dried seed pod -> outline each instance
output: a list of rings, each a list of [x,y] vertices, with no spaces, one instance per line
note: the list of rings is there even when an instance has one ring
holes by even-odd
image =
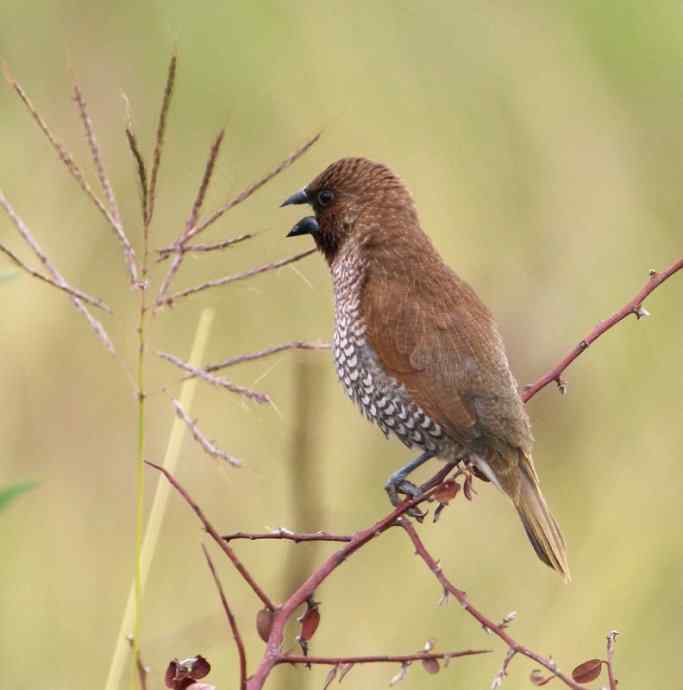
[[[441,504],[448,504],[452,499],[456,497],[461,487],[455,480],[447,480],[439,486],[433,495],[433,498]]]
[[[198,680],[206,676],[210,671],[211,667],[208,661],[201,654],[183,660],[173,659],[169,664],[165,673],[165,686],[174,690],[185,690],[192,685]]]
[[[191,661],[190,665],[189,676],[196,680],[198,680],[206,676],[210,671],[211,667],[208,661],[202,655],[198,655],[187,661]]]
[[[572,671],[572,677],[575,682],[583,684],[591,682],[599,677],[601,673],[603,663],[605,662],[599,659],[590,659],[575,667]]]
[[[267,608],[259,610],[256,620],[256,626],[259,637],[265,642],[268,641],[275,617],[275,612]]]
[[[320,614],[317,603],[313,606],[309,606],[306,611],[298,620],[302,624],[298,640],[306,642],[311,640],[317,629],[320,621]]]
[[[177,675],[178,665],[178,659],[174,659],[170,661],[165,673],[165,686],[168,688],[174,688]]]
[[[439,672],[440,666],[438,660],[433,658],[428,659],[423,659],[422,663],[424,670],[431,674],[435,674]]]

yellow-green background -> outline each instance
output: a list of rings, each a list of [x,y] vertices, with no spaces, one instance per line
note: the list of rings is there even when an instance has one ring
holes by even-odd
[[[277,205],[332,160],[360,154],[392,165],[413,190],[423,223],[448,262],[472,283],[497,315],[519,381],[532,381],[637,290],[651,267],[660,268],[682,253],[683,89],[683,6],[678,2],[213,2],[4,2],[1,7],[0,52],[55,130],[91,175],[83,134],[70,100],[71,77],[77,75],[90,102],[106,161],[132,238],[140,248],[137,190],[123,134],[122,89],[130,98],[141,138],[149,152],[168,56],[177,45],[180,61],[152,242],[155,247],[171,242],[184,225],[213,134],[227,124],[226,143],[206,208],[213,208],[254,179],[320,127],[324,137],[308,156],[206,233],[212,241],[247,231],[263,231],[258,238],[224,254],[187,261],[177,281],[183,287],[307,248],[309,240],[283,238],[299,213]],[[569,393],[565,398],[549,387],[530,404],[544,489],[569,541],[574,582],[568,586],[536,560],[509,505],[488,486],[473,504],[458,501],[436,526],[425,524],[420,531],[452,579],[495,619],[516,608],[515,636],[567,667],[603,653],[605,633],[617,628],[620,688],[674,687],[679,676],[683,599],[681,555],[683,276],[676,276],[650,299],[651,320],[630,319],[597,343],[568,373]],[[133,570],[135,403],[126,376],[63,296],[23,276],[0,285],[0,485],[33,478],[42,484],[0,515],[0,689],[91,689],[103,685]],[[209,436],[245,461],[243,470],[223,470],[187,440],[179,476],[222,531],[280,526],[349,532],[370,524],[386,510],[382,481],[411,455],[362,420],[338,387],[328,353],[294,353],[229,372],[235,380],[271,392],[278,409],[260,408],[202,385],[193,412]],[[440,650],[491,645],[496,655],[461,661],[434,678],[415,666],[403,688],[488,688],[504,651],[453,604],[438,608],[439,588],[400,532],[388,534],[351,560],[317,594],[324,616],[312,649],[319,654],[407,653],[434,637]],[[9,88],[0,89],[0,185],[66,277],[112,304],[115,314],[104,320],[125,363],[134,365],[136,310],[113,234],[64,170]],[[328,338],[333,324],[330,283],[323,260],[316,255],[293,267],[196,297],[155,318],[150,338],[149,390],[176,392],[177,371],[155,358],[158,348],[187,356],[202,306],[218,310],[207,359],[213,360],[293,339]],[[153,670],[150,687],[158,689],[167,660],[201,652],[214,664],[210,680],[222,689],[236,687],[236,657],[199,545],[204,537],[193,514],[174,496],[153,567],[144,609],[143,654]],[[330,546],[244,543],[238,552],[274,597],[281,599],[309,560],[319,562]],[[226,590],[242,625],[252,667],[263,649],[252,624],[258,603],[217,553]],[[161,459],[173,417],[167,394],[155,393],[148,409],[148,458]],[[325,671],[276,669],[268,688],[322,687]],[[356,667],[344,683],[349,689],[384,687],[395,667]],[[8,219],[0,217],[0,240],[29,258]],[[514,662],[509,688],[528,687],[529,663]],[[300,477],[297,453],[306,447],[312,469]],[[297,393],[302,375],[310,382],[312,401]]]

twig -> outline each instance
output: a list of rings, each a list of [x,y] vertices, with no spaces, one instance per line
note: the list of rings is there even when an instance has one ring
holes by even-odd
[[[250,278],[256,275],[267,272],[272,271],[305,258],[316,252],[318,249],[312,249],[301,253],[242,272],[206,282],[200,285],[192,287],[165,297],[159,302],[159,306],[167,305],[171,305],[180,299],[190,296],[211,288],[220,287],[235,282]]]
[[[229,558],[242,577],[266,607],[275,614],[267,645],[266,652],[257,670],[247,681],[246,689],[251,690],[259,690],[275,665],[282,663],[280,651],[286,624],[301,604],[311,597],[321,583],[337,568],[358,550],[396,524],[397,518],[420,503],[430,498],[434,488],[417,498],[404,502],[385,517],[367,529],[357,532],[347,544],[329,557],[325,561],[288,599],[281,607],[277,607],[256,583],[253,577],[239,560],[226,541],[222,539],[199,507],[169,471],[149,461],[146,463],[161,472],[196,514],[209,534]]]
[[[148,191],[148,195],[147,214],[145,218],[145,227],[147,232],[153,216],[155,206],[157,182],[164,142],[165,133],[168,114],[170,107],[175,82],[177,63],[177,57],[174,53],[170,60],[156,135],[151,174]]]
[[[190,373],[195,377],[198,377],[211,384],[225,389],[261,404],[271,403],[271,399],[269,395],[252,390],[234,383],[224,378],[213,375],[202,369],[190,365],[174,355],[162,352],[157,352],[161,358]]]
[[[683,268],[683,256],[661,272],[651,270],[649,279],[637,294],[619,310],[606,320],[597,324],[584,339],[579,342],[562,360],[536,382],[525,387],[521,395],[523,401],[527,402],[543,388],[553,381],[557,383],[562,391],[566,390],[566,383],[561,379],[561,375],[592,343],[625,318],[632,314],[638,319],[651,315],[642,305],[646,298],[660,285],[674,274]]]
[[[277,612],[270,633],[265,654],[255,673],[248,679],[247,690],[260,690],[265,682],[272,669],[279,661],[285,626],[299,606],[304,603],[335,570],[357,551],[395,525],[398,518],[412,508],[430,498],[435,488],[417,498],[404,502],[390,513],[370,527],[354,534],[350,542],[327,558],[299,587],[287,600]]]
[[[112,186],[105,172],[92,121],[88,112],[86,101],[79,86],[76,82],[73,87],[74,100],[77,106],[83,124],[98,178],[109,207],[109,217],[111,225],[123,248],[125,261],[131,281],[135,285],[138,281],[138,269],[136,256],[122,225],[121,217]]]
[[[179,401],[174,398],[173,402],[177,415],[183,420],[188,427],[194,438],[207,453],[212,456],[224,460],[229,464],[238,467],[242,464],[240,460],[230,455],[218,447],[205,436],[198,427],[197,422],[190,417],[184,409]]]
[[[291,341],[286,343],[270,347],[260,351],[232,357],[226,359],[218,363],[204,367],[206,372],[213,372],[239,364],[264,358],[284,351],[293,350],[329,350],[330,344],[322,341]]]
[[[616,638],[619,634],[619,632],[615,630],[611,630],[607,636],[607,666],[609,686],[609,690],[617,690],[618,686],[618,681],[616,678],[614,671],[614,653]]]
[[[295,655],[283,655],[277,658],[276,664],[329,665],[383,663],[409,663],[414,661],[437,660],[443,660],[491,653],[491,650],[464,650],[455,652],[433,653],[427,653],[423,652],[406,655],[382,655],[335,657],[326,657]]]
[[[353,537],[349,535],[339,535],[321,531],[309,533],[298,533],[292,532],[284,528],[278,528],[270,532],[256,533],[237,532],[221,536],[227,542],[234,540],[248,540],[252,541],[265,540],[288,540],[296,543],[307,542],[350,542]]]
[[[206,517],[201,509],[177,481],[169,471],[162,467],[148,461],[145,463],[161,472],[175,489],[192,509],[202,523],[205,529],[228,557],[242,577],[255,594],[270,611],[274,611],[278,609],[268,596],[256,582],[253,577],[237,557],[232,549],[221,537]]]
[[[240,690],[244,690],[246,686],[247,663],[246,658],[246,654],[243,642],[236,620],[225,596],[223,588],[219,579],[214,565],[206,547],[202,543],[202,548],[210,569],[213,578],[219,593],[221,600],[231,631],[238,652],[240,672]]]
[[[38,243],[34,238],[28,227],[21,218],[20,218],[0,189],[0,204],[7,214],[23,238],[50,274],[55,282],[65,287],[69,287],[68,283],[53,265]],[[92,316],[79,297],[72,296],[72,301],[74,305],[83,315],[87,320],[100,340],[111,353],[115,354],[113,343],[100,322]]]
[[[399,520],[399,524],[403,528],[414,545],[416,554],[420,557],[435,576],[446,592],[454,596],[468,614],[474,618],[485,630],[489,631],[501,639],[507,645],[509,650],[533,660],[542,666],[573,690],[585,690],[584,686],[578,684],[558,669],[553,661],[537,653],[513,639],[506,631],[504,627],[494,622],[488,618],[470,603],[465,592],[455,587],[446,576],[436,560],[430,554],[411,523],[406,520]],[[504,669],[507,673],[507,664]]]
[[[0,251],[4,254],[18,267],[33,277],[72,296],[90,304],[111,314],[111,309],[108,305],[98,298],[90,296],[83,292],[66,284],[63,284],[51,279],[32,269],[24,263],[6,247],[0,243]]]

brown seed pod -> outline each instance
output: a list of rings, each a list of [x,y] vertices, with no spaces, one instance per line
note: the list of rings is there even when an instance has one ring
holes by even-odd
[[[268,641],[275,617],[274,611],[265,608],[258,611],[256,622],[256,626],[259,637],[265,642]]]
[[[605,662],[599,659],[590,659],[575,667],[572,671],[572,677],[574,681],[581,684],[588,683],[598,678],[601,674],[602,666]]]
[[[430,659],[426,659],[422,660],[422,663],[424,670],[431,674],[435,674],[439,672],[440,668],[439,663],[437,659],[432,658]]]
[[[299,640],[303,642],[307,642],[311,640],[317,629],[320,621],[320,613],[317,604],[308,608],[304,614],[298,619],[301,624],[301,630],[299,636]]]
[[[450,500],[456,497],[461,488],[459,484],[453,480],[449,480],[442,483],[437,489],[433,495],[433,498],[441,504],[448,504]]]

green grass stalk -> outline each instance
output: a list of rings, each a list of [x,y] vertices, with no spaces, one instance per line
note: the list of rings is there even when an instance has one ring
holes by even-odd
[[[136,615],[149,573],[151,562],[158,542],[171,488],[167,482],[159,481],[157,487],[136,562],[136,575],[130,589],[105,687],[105,690],[118,690],[121,686],[122,680],[130,658],[130,647],[129,636],[133,631],[136,647],[139,640],[139,627],[140,617]],[[204,309],[201,314],[189,361],[194,366],[199,366],[203,359],[214,315],[213,309]],[[162,466],[171,473],[175,473],[184,436],[187,428],[183,421],[176,416],[173,424]],[[187,379],[182,386],[179,399],[183,407],[188,411],[191,407],[198,379]],[[138,453],[144,450],[144,402],[139,408],[141,424],[139,428]],[[143,502],[138,494],[138,508],[142,514]],[[144,457],[140,468],[144,473]],[[137,658],[133,654],[132,661]]]

